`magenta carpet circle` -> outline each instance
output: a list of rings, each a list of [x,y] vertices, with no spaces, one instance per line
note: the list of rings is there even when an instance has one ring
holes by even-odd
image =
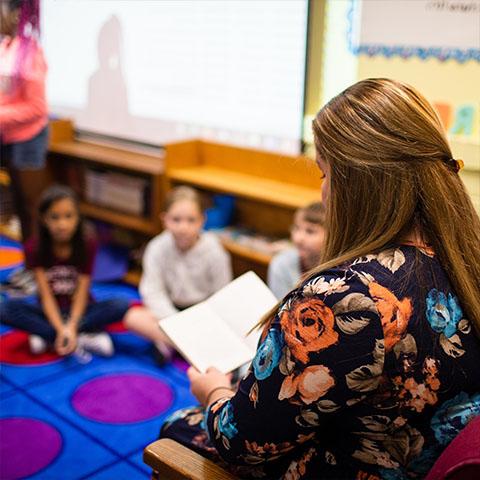
[[[60,453],[63,444],[61,434],[52,426],[42,421],[30,418],[15,417],[0,419],[0,435],[2,439],[0,443],[0,479],[18,479],[35,474],[50,464]]]
[[[77,413],[89,419],[104,423],[119,424],[141,422],[157,416],[168,410],[173,400],[173,393],[171,388],[159,379],[152,376],[141,374],[116,374],[103,376],[87,382],[79,387],[72,396],[72,404]]]

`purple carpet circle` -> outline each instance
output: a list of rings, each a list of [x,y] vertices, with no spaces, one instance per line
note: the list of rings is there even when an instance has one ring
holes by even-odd
[[[173,366],[180,370],[180,371],[185,372],[187,371],[190,365],[184,359],[177,356],[174,356],[172,362]]]
[[[158,378],[143,374],[113,374],[99,377],[85,383],[76,389],[72,397],[72,405],[79,415],[98,422],[114,424],[126,424],[139,422],[151,419],[167,411],[173,402],[173,390]]]
[[[63,444],[62,437],[59,431],[46,422],[31,418],[18,417],[0,419],[0,435],[3,440],[0,444],[0,479],[19,479],[35,474],[49,465],[60,453]]]

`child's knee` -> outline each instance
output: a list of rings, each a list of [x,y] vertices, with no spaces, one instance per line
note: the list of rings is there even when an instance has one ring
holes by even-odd
[[[135,306],[130,308],[129,308],[126,313],[123,320],[124,324],[127,328],[130,328],[135,326],[139,324],[138,323],[142,321],[142,319],[145,315],[144,308],[142,307]]]

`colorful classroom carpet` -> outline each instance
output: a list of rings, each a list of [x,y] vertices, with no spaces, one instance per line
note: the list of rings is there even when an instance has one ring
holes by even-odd
[[[160,369],[154,362],[147,342],[123,329],[122,324],[115,324],[110,330],[115,346],[115,354],[112,358],[58,357],[53,351],[38,356],[30,353],[26,334],[0,326],[0,480],[18,479],[67,480],[83,479],[102,480],[122,480],[149,479],[150,470],[142,461],[143,447],[156,439],[164,418],[177,409],[196,403],[191,395],[185,372],[187,365],[181,358]],[[11,272],[22,265],[23,257],[18,244],[0,237],[0,282],[4,282]],[[136,289],[121,283],[94,283],[92,290],[95,298],[104,299],[121,296],[134,302],[139,299]]]

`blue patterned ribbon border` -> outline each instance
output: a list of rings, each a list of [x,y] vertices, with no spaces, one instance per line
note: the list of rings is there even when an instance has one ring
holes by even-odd
[[[430,48],[406,46],[398,46],[388,47],[380,44],[356,45],[353,38],[353,27],[355,7],[356,0],[351,0],[348,14],[347,38],[350,51],[355,55],[366,54],[369,56],[375,56],[382,55],[388,58],[395,56],[406,58],[414,56],[424,59],[434,57],[442,61],[454,59],[461,63],[465,62],[469,60],[474,60],[480,62],[480,49],[466,49],[435,47]]]

